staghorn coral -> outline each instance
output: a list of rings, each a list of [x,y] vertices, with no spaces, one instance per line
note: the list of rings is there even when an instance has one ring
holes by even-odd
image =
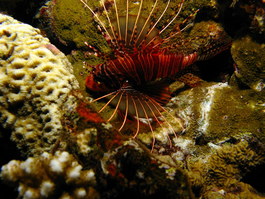
[[[71,110],[74,106],[75,98],[70,96],[70,90],[78,88],[78,84],[75,78],[72,74],[72,69],[70,64],[66,58],[56,47],[49,43],[48,39],[41,36],[39,30],[34,28],[29,25],[21,23],[8,16],[0,14],[0,19],[0,83],[0,116],[1,126],[12,131],[12,140],[16,142],[19,148],[26,153],[35,155],[51,149],[63,128],[61,122],[62,117],[65,112]]]
[[[74,198],[78,199],[85,198],[99,198],[93,187],[96,183],[94,171],[92,169],[86,170],[82,170],[82,167],[71,154],[65,151],[58,151],[53,155],[46,152],[35,158],[31,157],[24,161],[13,160],[2,167],[1,177],[7,182],[18,183],[18,191],[19,197],[26,199],[49,198],[62,198],[60,199]]]

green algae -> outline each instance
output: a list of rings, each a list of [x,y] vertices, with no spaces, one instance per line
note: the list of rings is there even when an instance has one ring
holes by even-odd
[[[224,84],[219,84],[205,83],[204,85],[181,93],[175,98],[178,103],[176,108],[179,113],[183,112],[189,117],[189,125],[186,131],[186,136],[195,137],[201,143],[215,142],[219,140],[239,134],[251,133],[255,134],[264,139],[264,136],[260,132],[264,131],[264,120],[265,114],[261,105],[265,97],[262,95],[250,90],[237,90],[236,88],[230,87]]]
[[[236,64],[236,70],[234,74],[237,79],[244,84],[253,89],[257,91],[262,91],[265,87],[265,44],[260,44],[254,41],[251,37],[247,36],[242,38],[241,38],[234,41],[232,45],[231,52],[234,60]],[[236,84],[236,82],[231,82],[232,84]]]
[[[231,41],[231,39],[226,33],[223,28],[221,24],[216,22],[212,20],[209,20],[205,21],[201,21],[194,24],[192,28],[189,29],[189,31],[184,32],[181,34],[172,39],[172,42],[175,48],[171,51],[177,53],[189,54],[195,52],[197,52],[203,59],[207,59],[216,54],[217,51],[211,51],[208,49],[213,49],[215,46],[217,50],[219,45],[220,51],[225,49]]]
[[[111,50],[102,36],[98,31],[96,27],[98,22],[96,18],[92,16],[92,13],[80,1],[72,0],[60,1],[56,0],[53,4],[51,11],[51,23],[54,34],[64,43],[68,45],[74,44],[80,51],[86,49],[84,42],[85,42],[97,48],[104,53],[109,54]],[[163,37],[167,37],[172,31],[176,31],[176,27],[187,19],[191,18],[184,25],[192,24],[193,15],[201,8],[207,8],[206,10],[211,8],[215,9],[216,5],[213,1],[200,0],[195,2],[191,1],[185,1],[181,11],[176,19],[167,29],[163,34]],[[157,29],[162,29],[175,15],[179,9],[180,1],[172,1],[161,19],[157,25]],[[97,10],[97,15],[107,29],[109,29],[110,25],[104,11],[103,6],[97,1],[89,1],[88,4],[94,11]],[[167,5],[167,2],[158,1],[158,2],[151,18],[152,22],[155,23],[159,19]],[[145,0],[143,3],[140,16],[146,19],[153,8],[149,5],[154,5],[154,0]],[[129,3],[129,16],[137,16],[138,12],[139,12],[140,2]],[[126,4],[121,0],[117,0],[117,4],[118,16],[126,16]],[[115,5],[111,5],[108,9],[108,15],[111,21],[116,21]],[[191,38],[187,38],[187,40],[193,40],[196,36]],[[189,48],[189,44],[184,46]],[[195,46],[191,46],[192,49]],[[205,44],[204,42],[201,46]]]
[[[62,40],[67,44],[71,44],[74,43],[77,48],[84,48],[85,46],[84,42],[86,42],[93,46],[100,48],[103,52],[108,52],[109,50],[106,43],[101,35],[97,31],[91,12],[85,8],[83,4],[79,1],[73,0],[57,0],[52,7],[51,13],[52,17],[52,21],[51,23],[53,28],[53,32]],[[98,6],[98,3],[94,0],[92,7]]]

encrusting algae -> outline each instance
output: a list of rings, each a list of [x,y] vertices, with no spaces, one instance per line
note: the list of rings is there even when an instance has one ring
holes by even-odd
[[[137,137],[133,137],[138,124],[128,118],[122,132],[118,131],[124,120],[124,115],[116,114],[111,122],[105,122],[116,110],[109,104],[101,115],[97,112],[105,105],[108,99],[91,103],[92,99],[102,96],[97,92],[93,92],[85,87],[85,79],[93,70],[92,65],[99,65],[106,62],[106,57],[95,56],[95,52],[105,54],[112,59],[117,49],[113,49],[98,27],[98,21],[94,19],[86,4],[99,16],[109,30],[108,20],[101,1],[85,1],[85,5],[79,0],[52,0],[40,9],[41,22],[45,25],[42,30],[54,41],[60,43],[60,49],[64,51],[71,62],[36,29],[5,15],[1,15],[0,36],[0,79],[0,146],[5,145],[3,138],[14,141],[21,155],[20,160],[2,160],[1,181],[17,188],[19,197],[28,198],[153,198],[157,197],[190,199],[197,198],[213,199],[248,198],[264,198],[263,182],[264,174],[264,125],[265,119],[263,77],[263,65],[262,58],[264,43],[260,38],[262,27],[261,9],[259,3],[251,5],[240,0],[226,2],[214,1],[170,1],[169,8],[157,26],[160,31],[170,18],[174,16],[183,2],[182,8],[174,24],[179,24],[187,18],[188,27],[168,43],[173,46],[169,53],[191,54],[195,52],[201,55],[209,50],[210,46],[221,46],[225,43],[232,43],[232,50],[210,60],[193,64],[170,81],[169,90],[172,95],[163,106],[164,123],[152,124],[153,132],[148,124],[143,123]],[[244,35],[236,33],[225,19],[230,12],[236,16],[242,12],[251,19],[251,23],[244,26]],[[219,82],[208,82],[200,78],[210,76],[209,72],[201,69],[210,63],[213,69],[217,64],[230,69],[216,72]],[[147,18],[156,0],[143,0],[142,16]],[[168,1],[157,0],[157,7],[152,18],[154,22],[159,18]],[[111,18],[116,19],[114,1],[105,0],[105,6]],[[132,14],[137,14],[141,1],[128,1]],[[126,4],[122,4],[123,0],[116,0],[119,15],[126,15]],[[162,38],[166,38],[167,34],[177,32],[173,24],[166,29]],[[229,6],[228,12],[222,12],[225,7]],[[227,66],[228,61],[221,58],[230,59],[231,65]],[[20,27],[13,32],[11,26]],[[210,53],[206,58],[217,55]],[[232,67],[236,70],[231,74]]]
[[[256,91],[263,91],[265,87],[265,44],[260,44],[256,42],[249,36],[246,36],[241,38],[234,41],[231,50],[232,55],[235,62],[235,68],[234,77],[238,82],[239,80],[239,84],[247,86]]]

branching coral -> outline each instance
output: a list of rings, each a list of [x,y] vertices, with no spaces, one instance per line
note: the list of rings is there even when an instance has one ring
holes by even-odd
[[[45,152],[40,156],[36,158],[29,157],[26,161],[11,160],[8,164],[3,166],[2,169],[1,176],[5,181],[19,184],[18,188],[19,196],[25,199],[50,198],[97,198],[98,196],[93,187],[96,183],[95,178],[95,174],[92,169],[86,170],[82,170],[82,166],[78,163],[72,155],[67,152],[63,152],[57,151],[55,155]]]

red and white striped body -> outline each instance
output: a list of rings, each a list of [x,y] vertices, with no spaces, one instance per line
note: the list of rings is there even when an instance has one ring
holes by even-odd
[[[191,25],[186,23],[189,19],[194,17],[198,10],[196,11],[180,24],[174,24],[175,19],[177,18],[184,4],[184,0],[181,0],[176,8],[176,12],[171,19],[167,20],[167,23],[158,29],[158,25],[168,9],[171,0],[168,0],[164,7],[160,16],[157,17],[156,21],[152,21],[152,17],[157,7],[159,0],[154,0],[148,16],[142,16],[142,8],[144,0],[139,0],[139,8],[137,14],[133,15],[129,13],[130,0],[124,0],[125,10],[120,11],[117,5],[117,0],[109,1],[101,0],[102,9],[108,24],[105,24],[98,15],[84,0],[80,0],[91,12],[99,25],[99,29],[113,51],[115,56],[104,56],[106,62],[93,67],[92,73],[87,77],[86,86],[91,91],[107,93],[101,97],[97,98],[95,101],[105,98],[110,99],[99,112],[100,112],[109,104],[115,105],[115,110],[112,115],[108,120],[111,120],[119,108],[124,114],[124,120],[119,130],[122,129],[129,115],[137,120],[137,129],[134,137],[139,133],[139,119],[144,118],[148,121],[151,119],[158,121],[158,117],[163,117],[162,112],[166,110],[162,107],[170,100],[170,94],[167,83],[164,79],[172,79],[181,71],[192,64],[200,58],[197,51],[189,54],[177,53],[171,53],[171,47],[166,47],[166,45],[175,35],[180,34]],[[161,34],[170,27],[175,31],[162,38]],[[95,53],[101,55],[101,53],[93,47],[88,44],[86,45],[95,51]],[[148,122],[151,130],[153,129],[149,121]]]

